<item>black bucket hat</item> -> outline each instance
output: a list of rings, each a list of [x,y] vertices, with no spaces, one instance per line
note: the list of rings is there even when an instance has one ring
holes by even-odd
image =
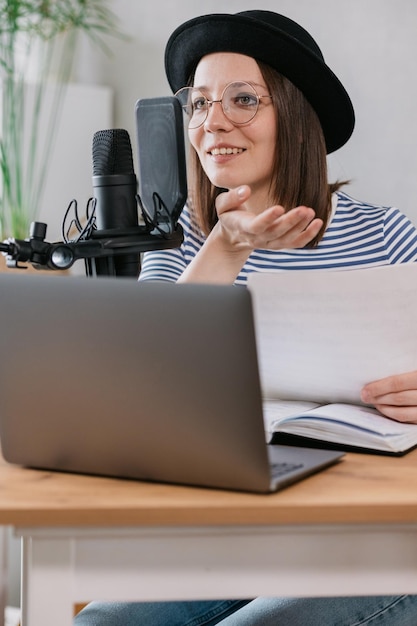
[[[347,142],[353,131],[355,120],[353,107],[350,98],[342,84],[325,62],[320,49],[317,44],[307,31],[291,19],[273,12],[262,10],[252,10],[233,14],[210,14],[192,19],[179,26],[169,38],[165,52],[165,68],[168,81],[174,93],[186,85],[201,58],[208,54],[216,52],[233,52],[250,56],[269,65],[287,78],[300,89],[319,117],[324,134],[328,153],[335,151]]]

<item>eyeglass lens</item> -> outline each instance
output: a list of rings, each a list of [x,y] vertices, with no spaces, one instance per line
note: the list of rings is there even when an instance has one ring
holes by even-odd
[[[184,87],[175,94],[180,101],[182,107],[189,119],[188,127],[192,129],[201,126],[205,121],[208,115],[209,108],[215,102],[220,102],[225,116],[231,121],[236,124],[245,124],[252,120],[257,113],[259,102],[259,97],[253,86],[248,83],[242,82],[235,82],[228,85],[224,90],[221,99],[212,101],[199,89],[191,87]]]

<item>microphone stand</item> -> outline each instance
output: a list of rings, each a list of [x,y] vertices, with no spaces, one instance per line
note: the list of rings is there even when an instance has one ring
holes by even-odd
[[[96,262],[107,260],[108,275],[116,275],[113,260],[121,255],[138,254],[146,251],[159,250],[179,247],[183,240],[183,229],[178,223],[175,228],[166,233],[161,229],[151,229],[146,225],[128,229],[92,230],[88,239],[74,241],[50,243],[45,240],[47,225],[41,222],[32,222],[29,238],[22,240],[11,238],[0,244],[0,250],[6,257],[6,263],[9,268],[26,269],[21,263],[31,263],[36,269],[64,270],[69,269],[76,260],[85,259],[86,274],[91,277],[99,275],[96,269]],[[138,256],[138,275],[140,270],[140,261]]]
[[[186,191],[185,167],[181,167],[183,154],[176,154],[179,174],[170,176],[169,181],[175,184],[175,193],[171,194],[170,184],[163,194],[155,190],[149,199],[152,210],[143,203],[139,194],[135,193],[137,181],[134,173],[131,145],[128,133],[123,129],[111,129],[95,133],[93,141],[93,180],[96,197],[88,199],[84,221],[79,218],[77,201],[72,199],[65,213],[62,225],[62,241],[53,243],[45,241],[47,226],[44,222],[32,222],[29,238],[23,240],[11,238],[0,244],[0,253],[5,254],[7,267],[25,269],[21,263],[31,263],[36,269],[67,270],[78,260],[84,259],[87,276],[92,277],[105,275],[138,278],[140,271],[140,254],[147,251],[160,250],[179,247],[183,240],[183,230],[177,221],[180,211],[185,203]],[[175,98],[167,99],[179,112],[180,117],[175,120],[175,136],[182,140],[183,135],[181,107]],[[163,199],[166,195],[173,201],[174,207],[168,207]],[[71,209],[75,212],[67,230],[66,225]],[[143,219],[143,225],[138,224],[138,207]],[[69,231],[77,231],[75,239],[70,239]],[[170,131],[168,137],[172,138],[171,125],[163,127]],[[155,142],[151,144],[157,148],[159,144]],[[161,113],[159,105],[156,112]]]

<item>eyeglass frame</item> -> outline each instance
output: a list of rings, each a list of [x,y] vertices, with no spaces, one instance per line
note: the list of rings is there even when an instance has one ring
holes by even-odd
[[[194,90],[201,93],[204,96],[207,106],[204,119],[196,126],[190,127],[191,117],[184,108],[188,105],[183,105],[179,99],[182,109],[189,119],[188,129],[194,130],[201,127],[206,121],[208,117],[210,107],[215,103],[220,103],[224,115],[231,123],[237,126],[243,126],[249,123],[254,119],[258,112],[260,103],[263,98],[272,98],[274,97],[270,94],[259,95],[254,85],[247,81],[232,81],[225,86],[222,92],[221,98],[217,100],[209,100],[205,95],[203,90],[197,87],[187,86],[183,87],[176,92],[173,96],[178,97],[178,94],[186,89],[190,91]],[[224,94],[229,87],[235,84],[247,85],[252,88],[257,100],[257,104],[255,112],[250,119],[244,122],[236,122],[232,120],[224,109],[223,102]]]

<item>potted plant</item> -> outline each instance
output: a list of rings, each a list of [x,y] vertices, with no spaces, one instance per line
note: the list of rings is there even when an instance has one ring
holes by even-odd
[[[65,94],[65,89],[71,76],[79,37],[82,32],[105,49],[104,36],[118,34],[115,14],[108,8],[106,0],[0,0],[0,79],[1,89],[0,112],[0,164],[2,179],[0,193],[0,242],[8,237],[23,239],[28,236],[30,224],[38,215],[47,174],[47,169]]]

